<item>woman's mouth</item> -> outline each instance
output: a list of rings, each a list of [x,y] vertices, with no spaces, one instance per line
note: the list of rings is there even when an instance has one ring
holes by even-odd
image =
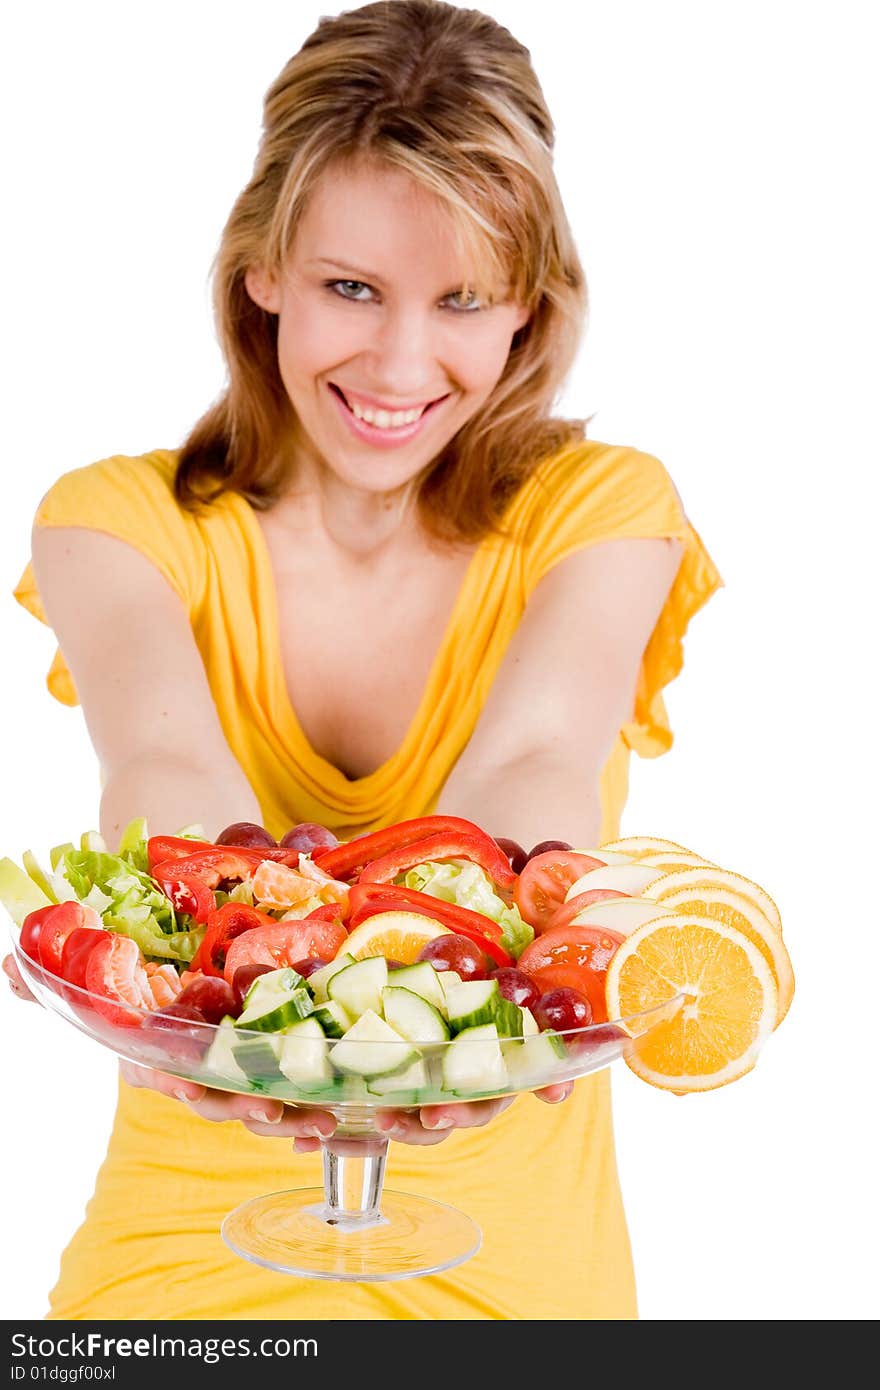
[[[357,438],[381,447],[393,447],[407,442],[416,436],[424,426],[426,420],[449,396],[443,396],[424,405],[402,410],[390,410],[363,405],[354,399],[349,400],[339,386],[328,382],[330,391],[347,425]]]

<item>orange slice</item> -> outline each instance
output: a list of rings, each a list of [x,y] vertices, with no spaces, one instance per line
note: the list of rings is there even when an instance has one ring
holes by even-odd
[[[764,912],[747,896],[730,888],[705,885],[693,888],[681,888],[664,896],[663,906],[677,912],[723,922],[747,936],[759,949],[769,964],[776,983],[778,995],[778,1013],[775,1026],[779,1024],[788,1012],[795,992],[795,979],[789,954],[780,935]]]
[[[339,954],[346,953],[358,960],[378,955],[407,964],[414,963],[426,942],[451,932],[435,920],[413,912],[389,911],[371,916],[353,930],[341,947]]]
[[[619,1019],[657,1007],[683,993],[685,1002],[672,1018],[656,1025],[640,1038],[626,1061],[632,1072],[653,1086],[681,1093],[710,1090],[732,1082],[751,1070],[778,1017],[778,994],[773,974],[762,952],[746,935],[720,921],[678,912],[643,924],[620,945],[609,965],[606,980],[608,1018]]]
[[[782,927],[780,913],[775,903],[766,891],[756,883],[736,873],[719,868],[692,867],[667,873],[644,888],[642,895],[663,902],[668,895],[682,888],[728,888],[750,899],[753,903],[769,920],[774,930],[782,936]]]

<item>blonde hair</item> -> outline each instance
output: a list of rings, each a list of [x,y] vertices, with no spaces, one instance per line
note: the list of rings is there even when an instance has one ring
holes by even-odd
[[[543,457],[584,433],[585,421],[551,418],[550,411],[577,352],[587,309],[586,282],[552,168],[554,129],[527,49],[485,13],[432,0],[387,0],[323,19],[273,83],[265,97],[263,133],[251,180],[237,199],[223,233],[214,266],[214,302],[218,335],[229,371],[228,387],[194,427],[182,448],[174,486],[179,501],[192,509],[232,489],[262,510],[273,506],[290,482],[291,463],[283,448],[293,412],[277,367],[277,318],[253,303],[244,284],[249,266],[282,269],[310,194],[329,166],[367,157],[404,172],[441,200],[482,273],[505,275],[515,301],[529,309],[529,320],[514,336],[505,369],[489,399],[448,443],[421,479],[416,503],[428,533],[446,540],[473,540],[500,528],[506,505]]]

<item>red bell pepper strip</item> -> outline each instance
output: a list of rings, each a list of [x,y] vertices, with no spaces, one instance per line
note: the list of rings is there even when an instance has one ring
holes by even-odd
[[[211,887],[195,874],[177,872],[176,861],[170,860],[155,868],[153,876],[160,889],[171,902],[175,910],[192,916],[197,923],[205,923],[216,907],[216,900]]]
[[[171,859],[177,859],[189,857],[201,847],[209,847],[211,842],[182,837],[157,835],[149,838],[147,842],[147,857],[151,874],[157,865]]]
[[[506,855],[490,838],[481,832],[479,836],[462,833],[439,833],[397,849],[369,863],[360,873],[359,882],[389,882],[419,863],[450,859],[466,859],[479,865],[495,883],[503,887],[512,887],[517,880]]]
[[[454,931],[456,924],[475,930],[497,942],[503,939],[503,930],[499,924],[483,914],[420,891],[393,884],[362,882],[351,886],[349,897],[349,912],[347,924],[351,930],[375,910],[385,911],[394,910],[414,911],[426,914],[430,912],[448,922]]]
[[[338,846],[317,849],[312,852],[312,860],[333,878],[338,880],[347,878],[376,859],[435,834],[464,834],[477,837],[494,846],[494,841],[476,824],[462,818],[449,816],[427,816],[400,822]]]
[[[232,940],[255,927],[277,926],[276,919],[246,904],[227,902],[212,912],[208,918],[205,936],[190,966],[191,970],[201,970],[205,975],[223,976],[227,949]]]
[[[429,905],[416,907],[405,898],[389,897],[365,902],[356,914],[349,919],[348,924],[350,931],[369,917],[386,912],[400,911],[405,912],[417,912],[421,915],[430,917],[456,935],[465,937],[473,943],[498,966],[513,966],[515,961],[495,938],[486,934],[484,930],[458,918],[452,918],[443,910],[451,905],[435,898],[429,900]],[[458,911],[463,913],[469,910],[459,908]],[[481,914],[469,913],[472,918]],[[362,885],[369,888],[374,885]]]

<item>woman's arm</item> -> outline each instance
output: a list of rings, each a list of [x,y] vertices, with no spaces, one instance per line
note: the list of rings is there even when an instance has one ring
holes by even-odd
[[[631,719],[642,657],[680,566],[682,547],[678,540],[649,538],[606,541],[572,554],[550,571],[538,586],[511,641],[474,733],[445,785],[437,811],[471,818],[493,834],[516,840],[527,850],[542,840],[560,839],[582,849],[597,846],[600,834],[599,777],[621,726]]]

